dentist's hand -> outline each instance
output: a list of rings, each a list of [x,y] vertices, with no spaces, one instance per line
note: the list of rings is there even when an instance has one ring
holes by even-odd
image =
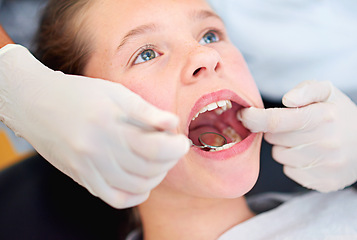
[[[134,206],[146,200],[151,190],[161,182],[167,173],[188,150],[190,145],[188,140],[184,135],[169,134],[165,132],[150,132],[144,131],[123,121],[128,116],[164,130],[172,130],[178,125],[178,118],[172,114],[158,109],[146,102],[140,97],[119,84],[97,79],[90,79],[85,77],[68,75],[50,70],[34,58],[25,48],[18,45],[8,45],[0,50],[0,119],[18,135],[26,139],[49,162],[100,198],[115,208],[124,208]]]
[[[357,179],[357,107],[348,97],[328,82],[306,81],[299,85],[284,96],[283,103],[288,108],[284,109],[279,108],[273,109],[246,109],[239,113],[238,117],[248,129],[254,132],[266,132],[265,140],[273,145],[272,155],[276,161],[284,165],[284,173],[293,180],[308,188],[324,192],[339,190],[354,183]]]

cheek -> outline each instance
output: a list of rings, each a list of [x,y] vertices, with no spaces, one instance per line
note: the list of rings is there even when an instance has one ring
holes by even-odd
[[[124,81],[122,84],[129,89],[139,95],[145,100],[150,103],[163,110],[172,112],[176,108],[174,107],[175,101],[175,93],[176,89],[168,84],[158,79],[151,80],[144,77],[133,76],[130,81]]]
[[[85,76],[104,79],[113,82],[119,83],[121,84],[133,92],[141,96],[143,99],[159,108],[167,111],[171,111],[174,109],[176,85],[168,71],[162,71],[163,68],[155,67],[150,67],[150,63],[145,63],[145,65],[139,66],[135,66],[129,69],[123,70],[116,61],[113,63],[109,57],[105,53],[105,51],[100,51],[92,55],[85,69]]]
[[[245,94],[251,99],[256,99],[257,106],[263,107],[261,96],[256,84],[244,59],[239,50],[234,47],[229,51],[225,51],[222,53],[222,57],[224,60],[227,75],[233,80],[235,84],[238,84],[241,89],[244,89]]]
[[[172,112],[175,108],[175,97],[177,89],[176,88],[175,82],[169,74],[161,69],[158,71],[156,67],[139,66],[134,67],[134,68],[123,73],[114,72],[110,77],[111,81],[119,83],[126,87],[133,92],[141,96],[146,101],[163,110]]]

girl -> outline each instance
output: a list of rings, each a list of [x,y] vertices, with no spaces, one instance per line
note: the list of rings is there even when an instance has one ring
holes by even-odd
[[[153,1],[135,0],[67,0],[65,1],[51,1],[45,12],[38,39],[38,56],[48,67],[68,73],[79,74],[119,83],[142,96],[145,100],[164,110],[175,113],[182,121],[174,131],[188,136],[194,144],[199,145],[199,137],[206,132],[216,132],[226,137],[228,143],[215,150],[202,149],[194,146],[168,173],[161,183],[152,191],[147,201],[136,208],[137,218],[142,224],[142,237],[147,240],[154,239],[253,239],[283,238],[296,236],[300,239],[310,237],[317,231],[319,237],[332,234],[339,236],[356,236],[357,231],[355,226],[345,225],[354,218],[350,206],[356,206],[356,194],[350,190],[344,193],[343,197],[333,194],[329,196],[330,201],[344,199],[344,205],[329,204],[320,211],[321,195],[313,194],[288,203],[277,209],[257,217],[248,206],[244,196],[255,184],[259,171],[259,153],[262,133],[253,134],[238,121],[236,115],[240,109],[250,107],[263,108],[259,93],[242,56],[229,40],[222,21],[204,0],[157,0]],[[134,137],[126,142],[129,146],[140,146],[140,152],[157,151],[141,144],[141,140]],[[161,170],[147,172],[145,165],[133,164],[147,177],[157,173]],[[124,130],[130,135],[135,136],[135,132],[143,130],[129,123]],[[113,164],[107,168],[118,169],[118,175],[125,174],[130,176],[131,164],[120,166],[127,169],[129,173],[123,173],[117,165]],[[147,183],[144,176],[139,184],[126,186],[128,191],[133,188],[140,188]],[[129,237],[133,239],[141,239],[140,233],[134,232]],[[321,228],[321,220],[325,221],[329,227],[335,224],[333,228]],[[296,212],[296,206],[304,206],[305,211]],[[155,137],[158,133],[151,133],[148,137]],[[317,211],[312,220],[311,215],[313,210]],[[333,216],[335,210],[341,214]]]

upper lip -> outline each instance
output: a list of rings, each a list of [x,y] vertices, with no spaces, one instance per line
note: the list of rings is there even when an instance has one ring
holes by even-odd
[[[202,96],[197,100],[192,109],[187,120],[186,126],[186,130],[188,133],[188,129],[192,119],[202,108],[214,102],[217,102],[223,100],[229,100],[238,104],[244,107],[245,108],[252,106],[253,105],[249,103],[244,99],[234,92],[230,90],[226,89],[225,89],[206,94]]]

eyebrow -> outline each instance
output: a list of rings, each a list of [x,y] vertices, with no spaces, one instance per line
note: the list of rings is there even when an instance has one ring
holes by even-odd
[[[152,32],[156,32],[159,28],[157,24],[153,23],[142,25],[141,25],[129,31],[123,38],[123,39],[120,44],[117,48],[118,51],[131,39],[136,37],[142,35]],[[213,17],[218,19],[223,22],[223,21],[218,15],[211,11],[205,10],[195,10],[191,12],[190,11],[189,17],[194,21],[201,21],[208,18]]]
[[[149,24],[141,25],[129,31],[123,38],[123,39],[117,49],[118,50],[130,40],[130,39],[140,35],[143,35],[149,32],[153,32],[157,31],[158,27],[156,24],[153,23]]]
[[[223,22],[222,18],[220,17],[215,13],[211,11],[205,10],[198,10],[200,11],[195,10],[191,12],[190,13],[190,18],[194,21],[204,20],[204,19],[212,17],[217,19]]]

